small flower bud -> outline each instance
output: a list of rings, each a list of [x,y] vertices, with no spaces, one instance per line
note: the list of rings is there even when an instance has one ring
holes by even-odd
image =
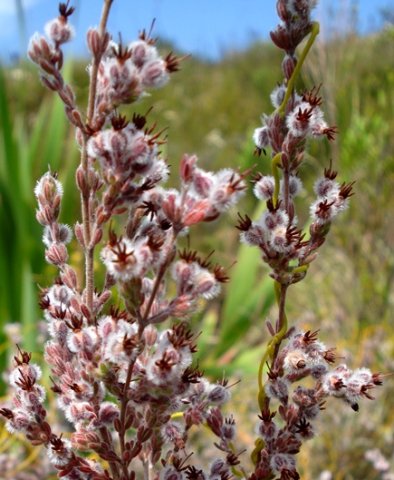
[[[270,96],[271,101],[272,105],[276,108],[279,108],[283,101],[285,96],[286,90],[286,86],[282,84],[282,85],[277,86],[272,92]]]
[[[49,22],[45,26],[45,33],[55,44],[59,45],[65,43],[69,41],[73,38],[74,34],[74,28],[61,16]]]
[[[145,64],[141,72],[141,76],[142,82],[145,87],[152,88],[159,88],[165,85],[169,80],[169,75],[166,66],[166,62],[162,59],[158,59],[152,61]]]
[[[275,184],[274,179],[272,176],[264,176],[261,178],[255,183],[253,191],[255,195],[258,199],[266,201],[273,197],[274,189]]]
[[[296,58],[294,56],[286,55],[283,60],[282,63],[282,70],[285,77],[288,81],[290,79],[296,66],[297,62]]]
[[[192,180],[193,176],[193,172],[194,172],[196,167],[195,166],[197,161],[197,157],[194,155],[189,155],[185,154],[182,158],[180,166],[180,175],[182,179],[184,182],[188,183]]]
[[[214,385],[212,385],[210,390],[208,394],[208,401],[212,403],[221,405],[222,404],[227,402],[230,398],[230,393],[228,389],[222,385],[218,384]]]
[[[103,236],[103,232],[102,228],[99,227],[95,229],[92,236],[92,245],[94,246],[100,243],[101,240]]]
[[[255,129],[253,136],[253,140],[257,148],[262,149],[266,148],[269,144],[269,130],[267,126],[265,126]]]
[[[102,47],[101,42],[100,35],[97,29],[95,28],[90,28],[87,33],[87,44],[89,49],[95,58],[102,54]]]
[[[79,189],[84,196],[88,195],[89,191],[88,183],[87,182],[85,172],[82,167],[83,166],[79,166],[76,171],[76,182],[78,186]]]
[[[74,231],[76,238],[81,246],[85,249],[84,233],[83,229],[83,225],[79,223],[76,223],[74,227]]]
[[[58,266],[64,265],[67,261],[68,259],[68,255],[67,250],[64,244],[60,243],[54,243],[46,250],[45,254],[45,258],[48,262]]]

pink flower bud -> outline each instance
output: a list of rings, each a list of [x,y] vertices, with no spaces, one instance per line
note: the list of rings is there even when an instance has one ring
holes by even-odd
[[[58,266],[60,266],[66,263],[68,259],[68,255],[67,250],[64,244],[60,243],[59,244],[55,243],[54,243],[46,250],[45,254],[45,258],[48,262]]]
[[[196,167],[195,166],[197,162],[197,158],[196,155],[189,155],[185,154],[182,158],[181,160],[180,167],[180,175],[183,181],[187,183],[191,181]]]
[[[83,225],[79,223],[76,223],[74,227],[74,231],[76,238],[81,246],[84,248],[85,246],[84,236]]]
[[[191,207],[182,217],[182,222],[184,226],[190,226],[198,223],[204,220],[204,218],[207,213],[209,209],[209,200],[200,200],[193,203]]]
[[[83,451],[87,451],[91,450],[100,445],[101,441],[100,437],[96,433],[89,431],[82,430],[78,430],[77,432],[72,433],[71,437],[72,447],[78,450]]]
[[[162,59],[158,59],[149,62],[145,64],[141,71],[141,76],[142,82],[145,87],[152,88],[159,88],[165,85],[169,80],[169,75],[167,71],[166,62]]]
[[[29,42],[28,49],[28,55],[33,62],[38,63],[44,59],[48,61],[52,60],[52,52],[50,47],[46,39],[42,36],[36,32],[31,38]]]
[[[269,130],[267,126],[264,126],[259,128],[255,129],[253,136],[253,140],[257,148],[261,149],[261,150],[265,148],[269,145]]]
[[[220,384],[215,384],[217,385],[212,385],[208,394],[208,402],[220,405],[227,402],[230,398],[230,393],[228,389],[222,385]]]
[[[49,22],[45,26],[45,32],[47,35],[54,43],[59,45],[67,42],[71,40],[74,35],[74,28],[61,16]]]
[[[87,33],[87,43],[88,47],[91,52],[95,57],[99,56],[102,52],[102,48],[100,35],[97,29],[95,28],[90,28]]]
[[[103,424],[112,425],[115,419],[119,417],[120,412],[119,411],[119,407],[115,404],[111,402],[105,402],[101,403],[99,412],[98,416],[98,420]]]
[[[282,70],[284,75],[286,79],[290,79],[293,72],[297,63],[297,61],[295,57],[294,56],[286,55],[283,60],[282,63]]]
[[[261,200],[268,200],[273,197],[275,183],[273,177],[271,176],[263,176],[256,182],[253,191],[256,197]]]
[[[47,173],[43,175],[36,185],[34,192],[39,204],[44,206],[48,204],[52,204],[56,199],[58,197],[62,197],[63,193],[63,189],[61,184],[55,177],[51,172],[47,172]]]

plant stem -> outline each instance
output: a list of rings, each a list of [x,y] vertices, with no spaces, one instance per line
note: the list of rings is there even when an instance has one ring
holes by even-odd
[[[93,219],[93,215],[91,201],[91,190],[88,182],[86,182],[88,186],[87,191],[81,193],[82,217],[83,228],[85,248],[85,275],[86,301],[88,309],[92,312],[93,308],[94,280],[94,247],[91,243],[91,236]],[[90,78],[89,91],[89,96],[86,121],[88,126],[91,124],[95,113],[95,103],[97,88],[97,80],[98,68],[103,54],[94,56]],[[110,10],[113,0],[104,0],[101,18],[99,28],[100,37],[103,38],[106,31],[106,26]],[[87,153],[87,146],[88,134],[84,134],[81,156],[81,166],[86,179],[88,178],[89,161]]]
[[[279,115],[283,116],[285,112],[286,105],[293,91],[295,82],[301,70],[303,64],[307,55],[315,40],[320,30],[320,26],[318,22],[312,22],[311,33],[309,38],[299,58],[295,68],[288,82],[285,96],[281,104],[278,109]]]
[[[258,387],[259,385],[258,401],[260,409],[263,410],[266,406],[266,398],[263,379],[263,370],[266,363],[271,358],[271,366],[274,365],[280,344],[287,331],[288,325],[285,310],[286,295],[288,286],[275,282],[275,289],[276,297],[279,309],[278,318],[278,325],[279,329],[275,336],[269,341],[263,356],[260,362],[258,373]]]
[[[147,322],[151,308],[155,299],[160,286],[160,284],[167,270],[172,253],[172,248],[176,239],[176,234],[173,232],[172,244],[164,261],[157,274],[153,288],[145,309],[143,316],[140,316],[139,321],[138,340],[141,341],[144,330],[147,325]],[[131,381],[133,369],[136,357],[130,359],[122,396],[120,416],[120,424],[119,437],[122,457],[125,450],[125,425],[127,405],[128,403],[127,392]],[[127,467],[123,464],[123,468],[127,471]]]
[[[275,181],[273,197],[273,207],[277,207],[279,195],[280,183],[279,172],[279,168],[278,168],[281,163],[282,154],[283,153],[279,152],[272,158],[271,165],[272,173]]]

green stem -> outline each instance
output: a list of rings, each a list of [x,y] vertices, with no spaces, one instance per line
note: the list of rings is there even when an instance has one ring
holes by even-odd
[[[273,206],[276,207],[278,203],[280,184],[279,168],[277,168],[281,165],[281,161],[282,153],[280,152],[275,155],[272,159],[271,164],[272,173],[274,178],[275,183],[273,197]]]
[[[311,33],[309,38],[299,58],[295,68],[288,82],[285,96],[282,102],[277,111],[281,117],[284,115],[286,106],[289,99],[293,91],[295,82],[299,74],[306,57],[308,54],[320,30],[320,26],[318,22],[312,22]]]
[[[263,378],[263,374],[264,366],[269,359],[274,360],[275,347],[280,344],[287,331],[288,325],[287,317],[284,308],[284,303],[287,286],[285,287],[277,282],[275,282],[275,291],[277,303],[280,308],[279,317],[279,321],[280,329],[268,344],[260,363],[258,371],[258,384],[259,388],[258,397],[258,401],[260,409],[263,410],[265,401],[265,392]]]

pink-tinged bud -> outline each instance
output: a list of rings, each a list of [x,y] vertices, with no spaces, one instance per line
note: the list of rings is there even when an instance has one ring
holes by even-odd
[[[209,172],[205,172],[205,171],[201,169],[195,168],[193,174],[193,186],[199,196],[204,197],[208,197],[212,190],[215,186],[215,178],[213,174]]]
[[[270,96],[271,101],[272,105],[276,108],[279,108],[283,101],[285,97],[286,91],[286,86],[282,84],[282,85],[277,86],[272,92]]]
[[[83,195],[85,196],[89,194],[89,189],[84,170],[81,165],[79,166],[76,171],[76,182],[78,187],[82,194]]]
[[[209,209],[210,205],[208,200],[199,200],[201,201],[196,201],[190,209],[186,214],[182,216],[182,222],[184,226],[190,226],[198,223],[204,220],[204,218],[207,213]]]
[[[169,80],[169,74],[167,70],[166,62],[162,58],[155,60],[151,61],[144,65],[141,71],[141,76],[142,82],[145,87],[152,88],[159,88],[165,85]]]
[[[55,218],[53,215],[52,211],[49,207],[45,207],[38,210],[37,210],[36,214],[36,218],[39,223],[43,226],[48,226],[52,224],[54,222]]]
[[[187,183],[191,181],[196,167],[195,166],[197,162],[197,156],[195,155],[189,155],[185,154],[182,158],[181,160],[180,167],[180,175],[183,181]]]
[[[78,430],[77,432],[72,433],[71,437],[71,441],[73,448],[82,451],[88,451],[100,446],[101,442],[100,437],[96,433],[89,431],[82,430]]]
[[[71,289],[74,290],[78,288],[78,282],[77,275],[74,269],[68,265],[65,265],[61,274],[61,279],[64,284]]]
[[[157,329],[152,325],[148,325],[145,329],[143,333],[143,337],[147,346],[153,346],[157,340],[158,334]]]
[[[282,65],[282,70],[285,77],[288,81],[290,79],[293,73],[296,66],[297,62],[296,58],[294,56],[286,55],[283,60]]]
[[[49,62],[51,61],[43,60],[43,59],[39,61],[39,65],[43,71],[51,75],[55,75],[57,72],[57,70],[53,63]]]
[[[87,402],[73,402],[69,407],[65,413],[67,420],[74,424],[83,421],[90,421],[95,419],[96,417],[94,406]]]
[[[51,77],[51,78],[46,77],[48,76],[42,75],[41,74],[40,79],[44,86],[50,90],[54,91],[58,91],[61,89],[62,85],[60,81],[56,78]]]
[[[83,128],[83,123],[82,118],[78,110],[77,110],[73,108],[66,107],[65,110],[67,116],[71,123],[75,126],[79,128]]]
[[[76,238],[81,246],[85,249],[84,233],[83,229],[83,225],[79,223],[76,223],[74,227],[74,231]]]
[[[104,290],[97,298],[95,304],[95,308],[96,306],[97,310],[100,310],[103,305],[111,298],[111,291],[109,290]]]
[[[103,235],[103,231],[102,228],[99,227],[95,229],[92,236],[92,242],[91,240],[92,246],[99,244],[102,239]]]
[[[43,237],[43,242],[48,248],[53,243],[62,243],[66,244],[70,242],[72,238],[72,233],[71,228],[67,225],[54,223],[50,226],[46,226],[44,230]]]
[[[206,420],[208,425],[215,434],[220,437],[221,435],[221,430],[223,423],[223,418],[220,409],[217,407],[215,407],[210,410]]]
[[[288,2],[285,0],[279,0],[276,5],[277,13],[280,19],[284,22],[288,21],[290,18],[287,6]]]
[[[228,389],[222,385],[218,384],[212,386],[208,394],[208,401],[215,404],[222,405],[222,404],[227,402],[230,398],[230,393]]]
[[[45,258],[48,262],[58,266],[64,265],[67,262],[68,258],[68,253],[66,248],[64,244],[60,243],[59,244],[55,243],[54,243],[46,250],[45,254]]]
[[[193,265],[187,263],[183,261],[178,261],[180,262],[176,262],[173,268],[173,278],[176,280],[180,290],[183,291],[187,288],[193,273]]]
[[[46,39],[38,33],[35,33],[31,38],[29,42],[28,49],[28,55],[33,62],[38,63],[43,59],[50,61],[52,57],[52,52],[50,47]]]
[[[171,302],[170,306],[171,310],[173,316],[177,318],[183,318],[188,316],[196,307],[195,303],[190,296],[191,295],[186,295],[181,295]]]
[[[227,439],[225,440],[231,441],[234,439],[236,431],[235,427],[235,423],[232,417],[226,419],[224,425],[222,426],[221,433],[222,438]]]
[[[271,468],[275,473],[288,472],[295,472],[296,466],[295,459],[293,455],[282,453],[276,453],[271,457],[270,464]],[[300,478],[290,474],[283,478]]]
[[[73,92],[69,86],[68,85],[64,85],[63,87],[58,93],[60,97],[63,101],[68,107],[73,107],[74,105],[75,100],[75,96]]]
[[[277,427],[274,422],[270,421],[264,422],[266,421],[262,421],[259,426],[258,431],[262,438],[268,441],[269,441],[276,437],[277,433]]]
[[[283,378],[278,378],[267,383],[265,388],[267,396],[272,398],[276,398],[280,401],[287,401],[288,397],[289,389],[289,382]]]
[[[60,45],[67,42],[71,40],[74,35],[74,30],[72,26],[64,19],[64,17],[59,16],[59,17],[49,22],[45,26],[45,32],[49,39],[50,38],[53,43]]]
[[[6,428],[10,433],[21,432],[26,432],[31,424],[31,418],[30,414],[25,413],[22,409],[13,413],[13,418],[9,420],[6,424]]]
[[[255,129],[253,136],[253,140],[257,148],[261,149],[261,150],[266,148],[269,144],[269,128],[266,126],[264,126],[259,128]]]
[[[95,58],[102,54],[102,44],[100,35],[97,29],[95,28],[90,28],[87,33],[87,44],[89,49]]]
[[[61,184],[55,177],[51,172],[47,172],[47,173],[43,175],[36,185],[34,192],[39,204],[43,206],[48,204],[52,205],[56,202],[60,202],[60,198],[58,201],[57,197],[62,197],[63,193],[63,189]]]
[[[184,436],[184,428],[180,423],[171,421],[164,426],[161,431],[163,437],[166,443],[173,443],[177,448],[181,449],[185,447]]]
[[[321,177],[315,182],[314,186],[314,190],[317,196],[323,198],[336,197],[339,193],[339,184],[334,180],[325,177]]]
[[[87,173],[87,178],[88,184],[90,188],[94,192],[98,191],[102,186],[103,185],[103,181],[101,180],[100,176],[93,168],[89,168],[88,172]]]
[[[132,61],[138,68],[142,68],[145,63],[149,62],[158,58],[158,54],[157,50],[155,46],[150,44],[144,40],[140,39],[130,44],[128,48],[132,55]]]
[[[98,419],[101,423],[105,424],[110,425],[114,422],[115,419],[119,417],[119,409],[117,405],[113,403],[109,402],[103,402],[100,406],[99,414],[98,415]]]
[[[221,478],[221,474],[224,474],[228,473],[228,467],[226,463],[223,459],[219,458],[217,458],[211,463],[210,472],[212,476],[220,475],[219,476],[219,478]]]
[[[81,312],[85,318],[89,321],[91,318],[91,313],[88,307],[84,304],[80,304],[80,308]]]
[[[263,176],[256,182],[253,191],[255,195],[258,199],[266,201],[273,197],[274,189],[275,184],[274,179],[272,176]]]
[[[200,295],[206,299],[211,299],[217,296],[220,292],[220,285],[213,274],[207,270],[203,269],[196,275],[194,283],[195,292]]]
[[[170,191],[165,198],[162,203],[162,207],[164,212],[168,218],[171,222],[176,224],[180,223],[182,213],[180,208],[178,205],[179,194],[175,191]]]

